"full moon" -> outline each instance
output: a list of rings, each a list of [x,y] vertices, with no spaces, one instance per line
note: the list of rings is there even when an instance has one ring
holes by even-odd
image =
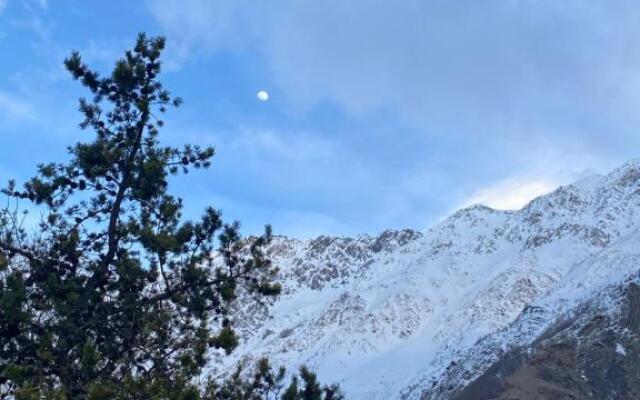
[[[257,92],[257,97],[260,101],[265,102],[269,100],[269,95],[267,91],[262,90]]]

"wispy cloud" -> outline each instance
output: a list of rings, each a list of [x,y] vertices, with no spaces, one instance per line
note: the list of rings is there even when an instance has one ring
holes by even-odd
[[[34,119],[36,115],[32,105],[20,97],[12,94],[0,91],[0,112],[6,116],[13,119],[19,118],[20,119]]]
[[[9,3],[7,31],[26,43],[5,67],[9,78],[0,94],[1,118],[27,118],[37,112],[38,127],[73,133],[76,122],[75,102],[60,104],[58,94],[70,95],[67,75],[59,63],[71,47],[80,49],[90,64],[105,71],[131,40],[119,41],[135,26],[168,35],[168,64],[185,67],[182,73],[167,72],[168,86],[187,98],[187,105],[169,118],[167,129],[184,124],[176,139],[218,146],[212,173],[184,190],[191,197],[194,186],[201,185],[203,199],[219,196],[228,199],[230,211],[239,203],[239,219],[294,224],[300,219],[327,230],[375,231],[389,227],[424,227],[457,204],[479,201],[498,208],[515,208],[558,183],[567,183],[587,172],[602,172],[626,159],[637,157],[640,89],[640,10],[633,0],[611,2],[467,0],[453,3],[440,1],[286,0],[259,2],[248,0],[148,0],[152,20],[132,11],[123,21],[112,16],[126,1],[100,7],[101,13],[74,14],[56,3],[24,0],[14,16],[14,2]],[[198,126],[226,133],[188,138],[179,135]],[[273,97],[268,103],[258,103],[254,96],[260,88],[268,88]],[[99,19],[104,32],[93,31]],[[10,53],[13,42],[2,41]]]
[[[242,0],[228,1],[189,0],[185,3],[172,0],[147,0],[149,10],[172,40],[169,45],[169,68],[175,68],[184,62],[192,51],[197,48],[204,48],[214,51],[232,48],[238,50],[246,49],[261,33],[267,20],[258,18],[261,14],[265,17],[272,4]]]
[[[488,187],[483,188],[472,194],[470,198],[463,203],[463,207],[475,204],[482,204],[495,209],[504,210],[517,210],[523,207],[536,197],[549,193],[560,185],[556,182],[540,178],[513,178],[498,182]]]
[[[369,139],[378,149],[369,151],[360,142],[346,139],[330,148],[364,156],[360,166],[366,179],[361,185],[329,169],[308,179],[333,178],[347,183],[340,192],[337,185],[313,186],[337,196],[356,196],[362,186],[370,197],[364,201],[376,226],[401,221],[427,225],[430,215],[450,210],[452,205],[480,202],[501,209],[518,209],[535,197],[579,176],[589,167],[598,171],[636,155],[640,140],[635,128],[640,122],[635,105],[640,97],[640,81],[636,78],[640,65],[640,11],[633,0],[615,2],[541,1],[464,1],[455,3],[435,1],[311,1],[275,0],[267,7],[248,1],[160,0],[147,3],[153,15],[173,40],[184,60],[190,52],[255,51],[262,55],[274,85],[293,109],[305,112],[328,102],[357,122],[371,123],[381,112],[388,116],[390,129]],[[269,148],[286,162],[273,158],[272,164],[287,165],[283,181],[292,183],[313,169],[305,167],[306,148],[264,133],[252,138],[257,148]],[[328,165],[338,165],[345,171],[355,170],[356,163],[327,153]]]
[[[601,150],[605,133],[608,147],[624,152],[630,139],[640,145],[635,129],[640,121],[635,105],[640,97],[640,83],[635,76],[640,67],[640,11],[634,1],[604,2],[513,1],[461,2],[390,1],[370,2],[365,0],[312,2],[283,0],[270,2],[268,7],[248,1],[161,0],[148,3],[152,13],[183,55],[190,51],[206,49],[210,51],[255,49],[263,55],[275,84],[293,107],[308,109],[328,101],[357,118],[365,118],[387,109],[403,124],[414,130],[416,136],[435,142],[444,138],[486,138],[494,147],[492,156],[506,160],[514,150],[529,149],[530,133],[552,139],[559,131],[576,133],[571,137]]]
[[[317,133],[301,131],[280,131],[250,128],[241,128],[234,132],[223,134],[216,133],[192,135],[185,135],[183,130],[177,130],[173,137],[178,141],[186,140],[204,145],[215,145],[217,152],[213,165],[219,175],[233,183],[230,189],[238,193],[252,193],[242,201],[249,201],[251,197],[258,197],[269,203],[277,203],[284,207],[299,210],[311,203],[323,209],[333,209],[334,214],[340,214],[345,205],[364,200],[378,184],[383,184],[382,180],[376,183],[375,170],[367,170],[364,165],[359,165],[357,154],[333,141]],[[364,188],[359,191],[352,190],[359,186]]]
[[[633,2],[599,3],[543,1],[530,2],[466,1],[462,3],[411,1],[402,2],[353,0],[348,2],[333,0],[321,2],[280,0],[264,7],[248,1],[160,0],[148,2],[151,12],[183,49],[208,48],[212,50],[238,49],[253,46],[263,52],[279,84],[292,101],[312,104],[329,98],[355,113],[371,112],[386,106],[396,107],[409,121],[423,124],[439,120],[454,122],[463,112],[466,120],[480,118],[500,123],[519,117],[547,118],[551,111],[569,107],[590,111],[590,99],[598,101],[624,100],[624,87],[615,75],[616,65],[638,65],[636,47],[639,15]]]

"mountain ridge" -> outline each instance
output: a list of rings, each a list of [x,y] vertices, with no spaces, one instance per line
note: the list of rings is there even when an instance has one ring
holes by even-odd
[[[640,161],[634,159],[606,175],[589,177],[534,199],[519,211],[501,211],[477,204],[460,210],[425,231],[406,230],[386,230],[376,236],[362,235],[352,238],[323,236],[305,240],[276,237],[269,250],[285,288],[282,296],[273,302],[250,308],[238,301],[239,316],[234,322],[240,329],[242,343],[231,358],[218,357],[224,368],[208,372],[219,374],[238,361],[249,365],[251,360],[266,354],[277,364],[293,366],[305,363],[317,370],[321,379],[341,383],[350,399],[451,399],[499,360],[501,346],[521,347],[534,340],[559,317],[593,298],[606,287],[620,284],[638,271],[640,252],[634,248],[640,238]],[[517,333],[503,334],[520,322]],[[522,323],[527,318],[537,319],[537,325]]]

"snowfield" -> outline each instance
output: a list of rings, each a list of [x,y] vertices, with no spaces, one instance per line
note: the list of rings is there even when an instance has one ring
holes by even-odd
[[[596,176],[582,180],[536,199],[520,211],[498,211],[479,205],[463,209],[425,232],[408,230],[386,231],[377,236],[362,235],[356,238],[320,237],[311,241],[277,237],[270,248],[273,261],[280,268],[279,277],[285,289],[278,299],[262,306],[238,302],[238,316],[234,322],[241,333],[241,344],[231,357],[219,357],[222,368],[207,373],[220,374],[241,360],[249,366],[251,361],[267,354],[275,365],[284,365],[291,369],[304,363],[316,370],[322,382],[339,382],[350,399],[446,399],[448,393],[473,380],[505,351],[514,346],[525,346],[535,340],[549,325],[587,301],[597,301],[600,306],[614,308],[617,304],[605,295],[608,287],[637,278],[640,268],[640,162],[632,161],[605,176]]]

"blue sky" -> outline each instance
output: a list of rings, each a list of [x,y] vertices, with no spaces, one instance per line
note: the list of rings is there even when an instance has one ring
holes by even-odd
[[[463,0],[454,2],[441,0],[268,0],[162,0],[152,1],[0,0],[0,180],[29,178],[38,162],[65,160],[65,147],[89,134],[78,129],[77,97],[85,94],[62,68],[62,60],[73,49],[79,50],[90,64],[105,72],[140,31],[168,36],[164,78],[167,87],[185,99],[184,106],[168,114],[164,137],[167,143],[189,142],[214,145],[218,152],[211,170],[176,181],[172,188],[185,198],[188,215],[194,216],[209,203],[221,209],[227,218],[241,220],[246,233],[257,232],[264,223],[272,223],[276,232],[305,238],[324,233],[347,235],[400,227],[425,228],[457,208],[479,201],[498,208],[517,208],[535,196],[586,175],[602,173],[637,155],[640,143],[640,8],[634,0]],[[270,101],[260,103],[255,95],[260,89],[269,91]]]

